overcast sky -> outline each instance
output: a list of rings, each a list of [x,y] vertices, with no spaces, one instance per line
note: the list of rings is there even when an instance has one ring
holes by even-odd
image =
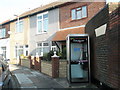
[[[17,14],[18,15],[26,11],[33,9],[42,5],[44,5],[54,1],[58,1],[56,0],[0,0],[0,23],[9,19],[14,18],[14,14]],[[113,2],[117,1],[117,2],[120,0],[106,0],[109,1],[115,1]]]

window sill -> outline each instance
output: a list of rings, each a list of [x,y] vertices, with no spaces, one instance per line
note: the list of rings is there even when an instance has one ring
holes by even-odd
[[[48,32],[44,32],[40,33],[36,33],[36,35],[48,34],[46,33]]]
[[[76,19],[72,20],[72,18],[70,22],[78,21],[88,18],[86,17],[80,19]]]
[[[15,32],[15,34],[19,34],[24,32]]]
[[[0,37],[0,39],[6,39],[8,37]]]

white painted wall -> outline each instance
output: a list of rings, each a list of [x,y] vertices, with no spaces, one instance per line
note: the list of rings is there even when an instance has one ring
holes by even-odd
[[[29,37],[29,53],[33,55],[37,54],[36,53],[35,50],[36,52],[36,44],[37,42],[41,42],[45,41],[50,42],[52,38],[59,29],[59,9],[55,9],[48,11],[48,19],[49,23],[48,26],[49,24],[48,28],[48,32],[43,34],[36,34],[37,28],[37,15],[33,16],[30,17],[30,31],[29,34],[30,32]],[[49,48],[51,48],[50,46]]]
[[[2,47],[6,47],[6,59],[10,59],[10,39],[8,38],[6,39],[4,39],[0,40],[0,48]],[[0,51],[1,51],[2,50],[0,50]]]

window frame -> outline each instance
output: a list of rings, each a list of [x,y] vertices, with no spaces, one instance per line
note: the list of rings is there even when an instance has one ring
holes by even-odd
[[[0,36],[0,38],[5,38],[6,37],[6,28],[1,28],[0,31],[1,31]],[[4,32],[4,36],[3,37],[3,32]],[[5,31],[3,31],[4,29]]]
[[[23,50],[22,52],[23,52],[21,55],[23,54],[24,56],[24,47],[23,45],[16,45],[15,48],[15,58],[19,57],[18,56],[18,52],[19,50]]]
[[[41,13],[37,15],[37,29],[36,34],[43,34],[48,32],[48,29],[45,33],[44,26],[44,20],[43,15],[47,14],[50,15],[48,14],[48,10],[47,12]],[[41,21],[42,21],[42,29],[40,33],[38,30],[38,22]],[[38,19],[39,16],[42,16],[42,19]],[[44,18],[47,19],[48,19],[48,24],[49,24],[49,17],[48,15],[48,18]],[[49,25],[48,25],[48,26],[49,26]]]
[[[18,22],[18,19],[15,23],[15,33],[22,33],[24,30],[24,24],[23,20],[19,20]],[[20,22],[22,22],[22,30],[20,30],[20,24],[21,26]],[[19,22],[19,27],[17,23]],[[17,28],[19,28],[19,32],[18,29]]]
[[[49,47],[49,42],[37,42],[36,45],[37,50],[39,47],[41,50],[41,52],[44,52],[44,48]],[[44,43],[48,43],[48,46],[44,46]],[[41,46],[38,46],[39,43],[41,43]],[[36,53],[38,53],[37,51]]]
[[[55,43],[55,42],[52,41],[51,44],[51,51],[57,51],[57,47]]]
[[[82,5],[83,6],[76,7],[71,9],[70,12],[70,17],[72,21],[76,20],[80,20],[88,17],[88,5]],[[83,12],[82,11],[82,7],[85,7],[86,6],[86,17],[83,17],[82,14]],[[78,18],[77,15],[77,11],[81,11],[81,18],[80,19],[76,19]],[[72,10],[74,10],[75,8],[75,19],[72,19]],[[76,10],[79,8],[81,8],[80,10]]]
[[[57,46],[51,46],[51,50],[53,51],[57,51]]]
[[[3,54],[4,58],[6,58],[7,54],[7,48],[8,47],[5,46],[1,47]],[[4,49],[3,50],[3,48],[4,48]]]

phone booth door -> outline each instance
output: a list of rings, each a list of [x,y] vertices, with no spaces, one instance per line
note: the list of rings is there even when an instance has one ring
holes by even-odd
[[[88,53],[89,53],[88,43],[89,39],[87,35],[80,36],[82,35],[80,34],[76,34],[78,35],[72,34],[74,35],[70,34],[68,37],[69,39],[67,40],[69,40],[67,45],[69,45],[67,49],[70,49],[66,51],[69,51],[67,52],[69,65],[68,66],[69,74],[68,72],[69,76],[68,74],[70,81],[71,82],[89,82],[89,57]]]

